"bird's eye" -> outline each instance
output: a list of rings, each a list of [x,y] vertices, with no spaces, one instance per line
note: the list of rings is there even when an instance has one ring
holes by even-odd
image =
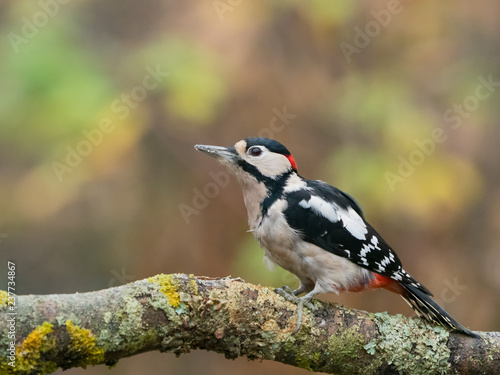
[[[257,157],[261,155],[262,153],[262,149],[258,147],[251,147],[248,151],[248,153],[250,156]]]

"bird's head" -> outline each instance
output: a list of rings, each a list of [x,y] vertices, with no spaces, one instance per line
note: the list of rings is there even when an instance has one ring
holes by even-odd
[[[203,152],[217,159],[223,164],[230,168],[237,176],[243,179],[248,178],[254,178],[260,182],[265,182],[271,180],[276,180],[282,176],[290,173],[297,172],[297,168],[295,160],[287,148],[280,143],[274,140],[258,137],[260,138],[247,138],[238,142],[233,146],[229,147],[225,147],[201,145],[196,145],[195,149]]]

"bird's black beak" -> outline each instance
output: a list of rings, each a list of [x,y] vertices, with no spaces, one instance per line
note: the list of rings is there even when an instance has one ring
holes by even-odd
[[[224,159],[230,162],[234,162],[238,155],[234,147],[225,147],[205,145],[195,145],[194,148],[199,151],[203,152],[215,158],[220,159]]]

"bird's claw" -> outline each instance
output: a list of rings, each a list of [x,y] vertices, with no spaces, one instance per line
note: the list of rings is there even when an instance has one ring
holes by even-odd
[[[306,296],[308,295],[299,298],[298,297],[299,301],[297,308],[297,324],[296,328],[292,334],[296,334],[299,330],[300,329],[303,318],[303,310],[304,306],[305,306],[314,312],[316,309],[309,296]]]
[[[274,292],[281,296],[286,300],[295,304],[299,304],[300,300],[300,298],[295,295],[290,287],[286,286],[281,287],[283,288],[275,288]]]
[[[296,296],[297,295],[296,290],[291,290],[293,289],[286,285],[284,285],[281,289],[290,294],[292,294]]]
[[[283,286],[283,288],[276,288],[274,291],[288,301],[293,303],[297,305],[297,324],[296,328],[292,334],[296,334],[298,331],[300,329],[303,317],[303,311],[304,305],[312,311],[315,311],[315,306],[311,301],[311,297],[308,295],[301,297],[296,297],[297,290],[293,291],[289,286]]]

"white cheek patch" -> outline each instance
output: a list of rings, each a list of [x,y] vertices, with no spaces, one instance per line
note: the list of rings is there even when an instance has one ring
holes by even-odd
[[[269,151],[265,146],[261,145],[259,146],[263,152],[260,156],[254,157],[247,155],[247,149],[248,145],[245,140],[241,140],[234,145],[235,150],[241,158],[251,165],[255,166],[262,175],[274,179],[283,174],[291,170],[292,166],[290,161],[286,156]]]
[[[256,167],[262,175],[267,176],[265,177],[275,178],[287,172],[291,169],[291,165],[289,161],[285,156],[273,153],[266,150],[261,158],[257,158],[253,159],[245,156],[245,160]]]
[[[298,205],[306,209],[312,209],[316,213],[324,217],[333,223],[338,222],[339,218],[337,211],[338,211],[337,207],[332,203],[327,202],[320,198],[316,196],[312,196],[309,200],[302,200]]]
[[[347,211],[343,209],[338,211],[338,214],[343,223],[344,227],[351,233],[351,235],[360,240],[366,240],[366,234],[368,233],[368,229],[362,218],[359,215],[353,208],[349,207]]]

